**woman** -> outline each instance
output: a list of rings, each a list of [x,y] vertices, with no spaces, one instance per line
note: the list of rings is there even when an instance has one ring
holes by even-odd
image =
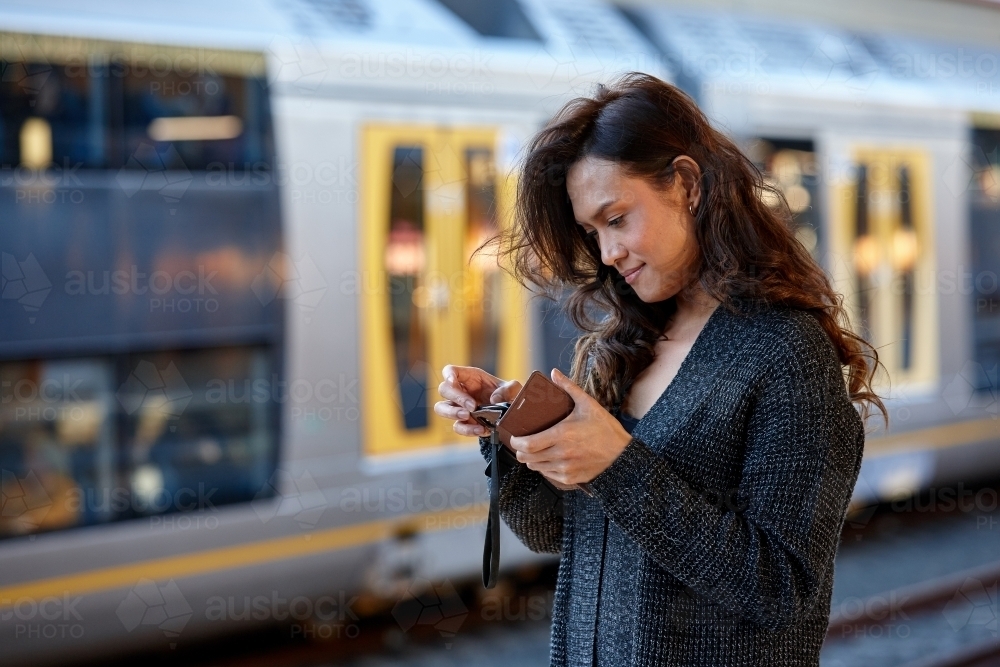
[[[510,440],[520,464],[506,471],[500,485],[501,515],[515,534],[533,551],[562,554],[554,603],[551,651],[552,665],[817,665],[829,617],[835,554],[844,517],[860,467],[870,404],[886,409],[869,384],[879,362],[876,351],[851,332],[841,300],[821,268],[792,234],[787,216],[764,205],[762,176],[730,140],[712,128],[693,102],[678,89],[650,76],[632,74],[588,99],[573,100],[532,141],[520,176],[516,217],[504,254],[513,258],[514,276],[547,287],[574,285],[566,311],[584,333],[576,345],[571,379],[553,368],[552,379],[572,396],[576,407],[571,415],[545,432]],[[521,387],[473,367],[445,366],[436,414],[454,420],[457,434],[477,436],[486,457],[488,441],[468,412],[477,404],[511,399]],[[589,481],[594,497],[568,488]],[[594,309],[607,315],[599,323],[588,316]]]

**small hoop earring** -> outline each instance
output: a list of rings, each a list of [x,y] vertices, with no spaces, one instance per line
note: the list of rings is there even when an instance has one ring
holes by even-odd
[[[692,216],[695,215],[695,211],[694,210],[693,205],[689,205],[689,211]]]

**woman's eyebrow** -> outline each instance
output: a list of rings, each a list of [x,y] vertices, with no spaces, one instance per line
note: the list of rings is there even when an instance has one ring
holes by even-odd
[[[595,219],[600,218],[606,209],[618,200],[607,200],[602,203],[598,208],[591,218],[591,221]],[[577,219],[576,223],[580,225],[585,224]]]

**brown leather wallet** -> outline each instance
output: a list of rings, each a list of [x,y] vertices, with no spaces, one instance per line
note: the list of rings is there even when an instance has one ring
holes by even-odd
[[[471,413],[477,420],[491,428],[495,428],[500,441],[513,455],[515,451],[510,446],[510,436],[522,436],[534,434],[546,430],[568,416],[576,406],[570,395],[536,369],[530,375],[521,389],[507,407],[503,404],[480,406]],[[593,494],[586,483],[575,485],[589,496]]]
[[[518,465],[515,452],[510,445],[510,437],[529,435],[548,429],[569,415],[575,406],[571,396],[538,371],[533,371],[515,398],[510,402],[479,406],[470,414],[481,424],[490,429],[490,456],[486,474],[490,479],[490,501],[483,555],[483,584],[488,590],[496,586],[500,555],[500,532],[499,487],[501,476],[501,460],[507,470]],[[593,495],[587,484],[579,484],[575,486],[589,495]]]

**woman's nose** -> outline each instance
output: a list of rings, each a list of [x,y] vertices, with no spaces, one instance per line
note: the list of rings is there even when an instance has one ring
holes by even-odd
[[[615,265],[616,262],[627,254],[623,246],[617,242],[609,242],[602,245],[602,262],[606,265],[611,266]]]

